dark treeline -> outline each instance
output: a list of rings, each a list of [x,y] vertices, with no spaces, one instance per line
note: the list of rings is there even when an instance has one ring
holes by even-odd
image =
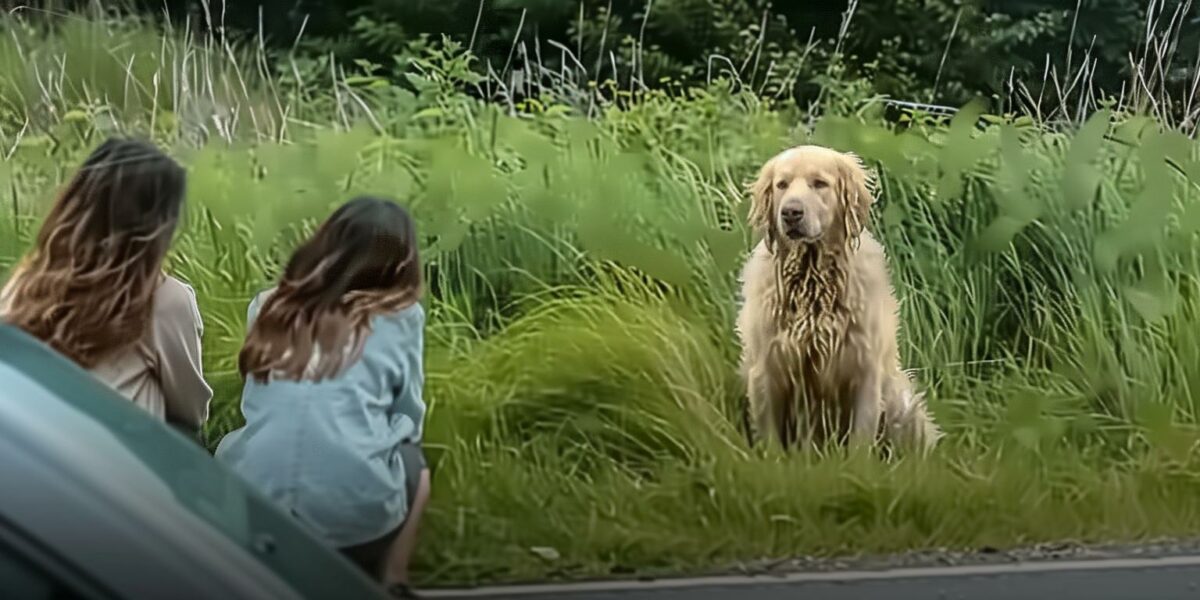
[[[1089,82],[1097,95],[1119,96],[1135,82],[1133,62],[1154,67],[1149,77],[1173,89],[1190,86],[1200,45],[1200,11],[1187,0],[647,0],[134,0],[137,9],[178,20],[184,15],[253,36],[261,31],[269,47],[284,51],[297,50],[344,60],[367,59],[389,69],[423,35],[436,41],[442,33],[471,46],[483,70],[489,65],[497,72],[521,64],[524,49],[532,61],[558,69],[568,48],[572,56],[565,60],[592,79],[627,81],[632,75],[648,86],[661,85],[666,78],[697,81],[724,70],[737,70],[741,80],[771,93],[811,96],[832,73],[870,82],[870,91],[902,100],[955,105],[975,97],[996,98],[1023,84],[1037,97],[1048,77],[1078,92]],[[1153,31],[1147,51],[1147,22]],[[844,28],[847,11],[854,15]]]

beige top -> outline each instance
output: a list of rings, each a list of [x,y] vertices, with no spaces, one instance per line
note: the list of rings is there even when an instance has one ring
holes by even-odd
[[[155,293],[151,324],[142,340],[108,357],[90,370],[97,377],[159,419],[164,420],[168,417],[175,423],[198,430],[207,420],[212,393],[203,376],[201,353],[202,322],[193,288],[168,275]],[[4,312],[4,293],[0,292],[0,315]]]

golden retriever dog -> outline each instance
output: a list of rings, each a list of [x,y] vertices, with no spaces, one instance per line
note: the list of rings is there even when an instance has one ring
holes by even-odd
[[[747,389],[753,438],[774,437],[785,449],[800,441],[819,446],[827,442],[874,445],[881,437],[889,445],[924,451],[932,448],[943,435],[927,411],[923,394],[914,394],[909,376],[901,369],[898,348],[899,306],[891,285],[884,249],[866,228],[873,199],[865,170],[856,156],[817,146],[799,146],[783,151],[765,163],[751,188],[752,202],[748,223],[762,238],[743,267],[742,302],[736,328],[742,346],[741,369]]]

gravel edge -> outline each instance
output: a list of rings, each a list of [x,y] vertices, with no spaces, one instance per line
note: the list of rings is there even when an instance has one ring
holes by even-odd
[[[995,564],[1086,560],[1122,558],[1151,558],[1200,554],[1200,538],[1182,539],[1158,539],[1137,543],[1085,543],[1065,541],[1004,549],[987,547],[971,550],[957,550],[941,548],[886,555],[864,555],[829,558],[819,557],[802,557],[744,562],[722,572],[713,572],[708,575],[765,575],[807,572],[823,572],[849,570],[884,570],[902,568],[991,565]]]
[[[890,554],[825,557],[804,556],[781,559],[761,559],[737,562],[724,568],[643,572],[627,566],[614,568],[608,576],[572,576],[571,569],[550,570],[545,578],[538,580],[506,580],[471,584],[453,583],[428,586],[428,591],[545,584],[567,585],[600,582],[635,581],[639,582],[726,576],[761,576],[765,578],[794,574],[848,571],[875,571],[906,568],[946,567],[1131,558],[1157,558],[1177,556],[1200,555],[1200,538],[1158,538],[1141,542],[1085,543],[1071,540],[1008,548],[983,547],[969,550],[938,548]]]

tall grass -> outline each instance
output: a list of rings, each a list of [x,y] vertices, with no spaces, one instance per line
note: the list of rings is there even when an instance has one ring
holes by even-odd
[[[190,167],[188,221],[171,255],[171,271],[196,286],[205,320],[204,362],[217,393],[208,432],[213,441],[240,422],[235,362],[250,296],[271,283],[293,243],[336,205],[357,192],[383,193],[410,205],[420,224],[430,284],[427,354],[428,449],[435,471],[434,501],[419,558],[421,575],[438,583],[713,568],[758,558],[896,551],[929,547],[1002,547],[1058,539],[1103,540],[1200,533],[1196,398],[1200,352],[1191,340],[1200,322],[1197,276],[1200,168],[1194,142],[1147,119],[1099,112],[1075,133],[964,109],[952,122],[917,118],[903,132],[863,115],[809,115],[718,83],[681,94],[644,92],[626,106],[606,106],[592,120],[546,98],[517,113],[462,96],[464,54],[444,49],[426,58],[417,92],[378,79],[331,76],[329,86],[289,96],[267,68],[254,87],[208,85],[249,71],[255,55],[126,22],[68,20],[58,26],[7,20],[16,49],[47,62],[8,63],[0,96],[10,105],[0,183],[0,267],[8,268],[27,247],[45,203],[105,129],[97,114],[111,114],[112,129],[150,132]],[[746,446],[740,429],[742,402],[732,325],[737,301],[736,269],[750,244],[742,186],[767,155],[805,141],[860,152],[880,173],[873,228],[887,246],[903,316],[902,351],[949,436],[934,457],[890,462],[843,454],[787,456]],[[208,136],[154,126],[158,115],[204,104],[244,117]],[[109,53],[94,53],[75,45],[71,27],[118,32]],[[33,120],[36,107],[94,101],[112,110]],[[63,94],[39,91],[42,64],[54,66]],[[168,103],[144,94],[155,83],[182,91]],[[177,68],[212,50],[212,69]],[[96,61],[85,73],[68,71],[81,53]],[[20,35],[40,26],[41,42]]]

